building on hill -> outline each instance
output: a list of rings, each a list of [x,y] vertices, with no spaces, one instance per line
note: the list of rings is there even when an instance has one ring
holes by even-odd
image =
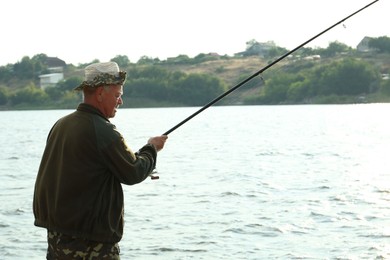
[[[262,42],[258,42],[254,40],[253,40],[246,42],[246,49],[244,52],[236,53],[235,56],[256,56],[265,57],[271,49],[275,48],[276,46],[276,44],[272,41]]]
[[[40,88],[43,89],[47,88],[48,87],[53,87],[60,81],[64,79],[64,77],[63,73],[51,73],[49,74],[44,74],[39,76],[40,80]]]
[[[370,40],[372,40],[372,37],[367,37],[367,36],[363,38],[357,46],[357,48],[356,46],[357,51],[364,52],[368,52],[373,51],[372,47],[371,49],[369,45]]]
[[[45,65],[48,67],[49,71],[54,72],[63,72],[63,71],[66,66],[66,62],[56,57],[47,57],[46,62],[45,60]]]
[[[66,62],[56,57],[47,57],[45,64],[50,72],[49,74],[43,74],[39,76],[40,80],[40,89],[44,89],[48,87],[53,87],[60,81],[64,79],[64,75],[63,73],[66,66]]]

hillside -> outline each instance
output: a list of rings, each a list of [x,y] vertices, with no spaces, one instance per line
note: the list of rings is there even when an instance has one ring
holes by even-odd
[[[232,86],[236,84],[242,75],[250,75],[257,71],[266,65],[266,62],[262,58],[255,56],[251,56],[249,57],[245,57],[225,59],[221,59],[209,61],[193,65],[166,65],[162,66],[167,69],[172,70],[182,71],[186,73],[198,73],[209,74],[217,77],[224,81],[228,86]]]
[[[187,73],[201,73],[211,75],[216,77],[223,81],[229,89],[235,86],[240,82],[263,68],[268,64],[276,59],[267,60],[258,56],[249,56],[247,57],[235,57],[227,59],[221,59],[204,62],[192,65],[188,64],[172,65],[160,65],[165,69],[173,71],[181,71]],[[290,70],[298,72],[308,68],[329,64],[338,60],[343,60],[348,58],[352,58],[372,64],[381,74],[389,74],[390,70],[390,54],[382,54],[353,52],[348,54],[341,54],[333,57],[314,59],[301,58],[298,56],[289,56],[268,69],[263,76],[264,80],[268,80],[277,77],[279,73],[285,70]],[[247,88],[244,86],[225,98],[228,104],[242,103],[241,101],[258,94],[260,90],[262,82],[257,84],[257,88]],[[375,96],[372,102],[383,101],[387,102],[388,98],[379,97]],[[258,82],[262,80],[257,77]]]
[[[385,80],[390,71],[390,53],[360,52],[352,49],[347,52],[335,52],[331,55],[321,55],[313,53],[303,55],[289,56],[270,67],[263,73],[223,99],[220,103],[225,105],[240,104],[289,104],[312,103],[351,103],[363,95],[365,102],[387,102],[390,97],[390,81],[380,80],[380,74]],[[125,62],[119,67],[129,72],[125,96],[131,102],[124,102],[135,107],[140,106],[154,107],[159,106],[185,106],[202,105],[212,100],[225,91],[234,87],[239,83],[261,70],[282,54],[277,55],[272,58],[263,58],[259,55],[255,55],[243,57],[236,56],[232,57],[204,54],[191,59],[184,55],[161,61],[153,59],[140,60],[136,63]],[[73,107],[81,99],[71,90],[81,82],[84,77],[84,69],[88,64],[76,66],[69,64],[64,67],[63,74],[63,80],[56,85],[48,88],[41,88],[38,75],[45,74],[34,71],[41,60],[45,61],[45,55],[41,54],[30,58],[25,58],[19,63],[0,68],[0,103],[1,109],[28,109],[32,108]],[[177,72],[184,72],[183,76],[178,76]]]

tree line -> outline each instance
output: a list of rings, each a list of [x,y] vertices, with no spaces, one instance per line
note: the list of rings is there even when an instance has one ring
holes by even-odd
[[[246,104],[317,103],[335,103],[352,102],[358,98],[369,95],[390,96],[390,80],[383,79],[383,74],[389,74],[389,66],[381,66],[373,62],[379,57],[389,57],[390,51],[390,38],[384,36],[370,39],[369,46],[374,51],[367,55],[370,59],[358,55],[356,50],[338,42],[330,43],[327,48],[303,48],[299,50],[294,58],[290,60],[282,67],[263,75],[263,80],[256,80],[249,82],[242,88],[246,90],[255,89],[250,95],[244,96],[240,103]],[[169,69],[169,65],[188,64],[199,64],[216,59],[233,59],[249,56],[256,56],[270,60],[287,52],[286,49],[276,46],[264,50],[257,41],[253,40],[247,43],[247,47],[240,57],[217,56],[206,54],[200,54],[193,58],[182,55],[162,61],[145,56],[140,58],[137,63],[131,63],[126,55],[118,55],[112,59],[128,72],[128,77],[124,88],[125,106],[201,106],[227,90],[227,84],[215,73],[186,73]],[[46,54],[38,54],[31,58],[26,56],[19,62],[0,67],[0,106],[6,109],[29,107],[42,108],[73,108],[81,99],[81,95],[74,92],[73,88],[80,84],[83,78],[80,72],[85,66],[98,60],[76,66],[70,64],[65,67],[66,78],[56,84],[56,86],[43,89],[39,88],[39,75],[50,72],[46,62],[47,58]],[[322,59],[305,59],[318,56]],[[241,80],[249,75],[242,75]]]
[[[318,65],[314,62],[306,63],[309,68],[296,70],[299,67],[292,67],[288,66],[271,77],[266,82],[260,94],[249,98],[246,103],[257,104],[278,104],[283,103],[287,104],[306,103],[340,103],[367,102],[367,96],[374,94],[386,96],[390,93],[390,80],[386,80],[382,79],[382,75],[372,63],[354,58],[347,58],[324,64]]]

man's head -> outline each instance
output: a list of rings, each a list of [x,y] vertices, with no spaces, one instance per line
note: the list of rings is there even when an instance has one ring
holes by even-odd
[[[85,80],[74,90],[82,90],[84,95],[84,102],[98,108],[107,118],[111,118],[115,116],[116,110],[123,102],[121,97],[123,93],[123,84],[126,79],[126,72],[120,71],[116,62],[107,62],[105,63],[95,63],[90,65],[85,68]]]

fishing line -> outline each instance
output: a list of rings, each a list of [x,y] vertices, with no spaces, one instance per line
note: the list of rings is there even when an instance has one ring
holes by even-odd
[[[163,135],[168,135],[181,126],[205,110],[223,98],[231,93],[262,73],[276,64],[285,58],[301,48],[312,41],[335,27],[340,24],[346,21],[346,20],[379,1],[380,0],[376,0],[349,15],[318,34],[301,44],[292,50],[281,56],[277,59],[263,68],[258,71],[249,77],[245,79],[230,89],[208,103],[191,115],[186,118],[176,125],[164,133]]]

